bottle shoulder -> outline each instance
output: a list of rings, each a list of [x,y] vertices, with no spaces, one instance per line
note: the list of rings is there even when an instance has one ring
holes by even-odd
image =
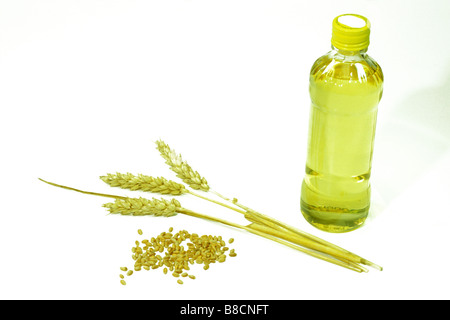
[[[376,61],[365,52],[360,52],[356,54],[348,55],[343,54],[337,50],[331,50],[331,51],[317,59],[312,66],[310,74],[311,78],[311,81],[321,81],[325,80],[330,81],[336,81],[340,82],[344,81],[370,84],[378,86],[383,85],[384,77],[381,67]]]

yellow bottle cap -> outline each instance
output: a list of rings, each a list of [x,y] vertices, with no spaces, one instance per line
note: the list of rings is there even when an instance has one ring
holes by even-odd
[[[350,51],[359,51],[365,49],[369,46],[370,30],[370,23],[368,19],[360,15],[354,14],[344,14],[339,16],[338,16],[333,20],[332,29],[332,37],[331,42],[334,47],[341,50]]]

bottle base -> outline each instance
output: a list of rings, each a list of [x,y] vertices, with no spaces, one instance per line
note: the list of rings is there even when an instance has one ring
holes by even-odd
[[[323,231],[334,233],[342,233],[354,230],[362,226],[367,218],[369,210],[369,206],[362,209],[351,209],[332,207],[318,207],[309,205],[303,201],[301,201],[301,211],[305,219],[313,226]]]

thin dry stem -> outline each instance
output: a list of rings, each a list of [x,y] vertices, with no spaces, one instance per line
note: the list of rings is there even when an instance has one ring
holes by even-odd
[[[336,250],[336,252],[340,252],[340,255],[345,255],[348,259],[357,263],[361,263],[374,268],[380,271],[384,268],[349,251],[327,241],[303,231],[293,227],[275,219],[268,216],[260,213],[250,208],[239,203],[236,198],[231,199],[222,195],[216,191],[210,190],[210,192],[215,194],[221,198],[227,201],[232,203],[242,209],[246,210],[246,219],[252,222],[257,222],[269,226],[275,230],[289,232],[310,240],[326,247],[328,247],[332,250]]]
[[[247,226],[243,226],[238,224],[221,219],[209,216],[202,214],[183,208],[179,208],[177,211],[180,213],[191,216],[203,219],[217,222],[233,227],[247,231],[254,234],[265,238],[284,245],[296,250],[300,251],[314,257],[358,272],[362,272],[363,270],[360,266],[356,266],[352,263],[344,262],[346,261],[338,260],[333,258],[322,254],[322,253],[309,250],[300,246],[284,240],[270,234],[264,232]]]
[[[237,208],[231,206],[227,204],[204,196],[187,189],[187,193],[188,193],[202,199],[216,204],[227,208],[235,211],[242,214],[245,214],[246,212]]]
[[[48,184],[51,185],[61,188],[74,191],[85,194],[94,195],[99,196],[112,198],[119,199],[126,199],[127,197],[115,195],[100,193],[93,192],[80,190],[71,187],[60,185],[55,183],[49,182],[40,178],[38,178],[39,180]]]
[[[368,272],[368,270],[362,266],[358,265],[359,261],[355,261],[353,257],[329,247],[316,243],[310,240],[291,233],[282,231],[276,230],[268,226],[256,222],[250,224],[249,227],[251,228],[287,241],[319,252],[329,255],[346,263],[352,265],[357,268],[364,272]]]

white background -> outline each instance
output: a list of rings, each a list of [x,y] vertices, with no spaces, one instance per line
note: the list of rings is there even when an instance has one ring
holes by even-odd
[[[448,1],[305,1],[195,0],[145,1],[123,0],[49,1],[1,0],[0,5],[0,135],[1,139],[0,290],[1,299],[449,299],[450,153],[450,6]],[[300,187],[304,172],[309,105],[308,84],[309,69],[316,58],[330,50],[331,22],[336,15],[350,12],[366,15],[372,23],[370,54],[383,67],[386,88],[380,105],[372,174],[373,202],[371,213],[364,227],[347,234],[328,234],[311,227],[299,211]],[[246,205],[337,244],[383,266],[385,271],[359,274],[316,259],[264,239],[231,228],[181,215],[171,218],[109,216],[102,205],[110,200],[52,187],[38,181],[38,177],[85,190],[142,197],[142,193],[111,188],[97,178],[107,173],[130,172],[176,179],[154,147],[156,139],[163,139],[206,179],[214,190],[239,200]],[[163,276],[162,270],[142,271],[128,278],[126,287],[119,284],[119,266],[132,266],[131,250],[140,227],[148,238],[170,228],[234,238],[237,257],[211,266],[210,270],[195,269],[196,279],[179,286],[172,276]],[[190,196],[179,198],[184,207],[245,224],[238,214]]]

